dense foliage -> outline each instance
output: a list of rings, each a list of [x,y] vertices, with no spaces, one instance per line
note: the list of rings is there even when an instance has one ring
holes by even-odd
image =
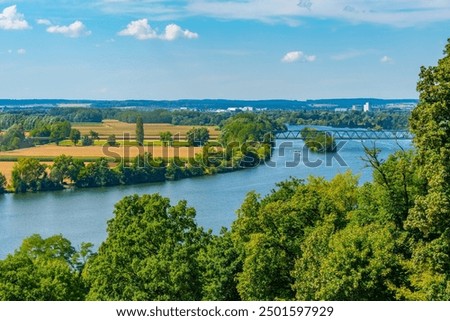
[[[190,146],[202,146],[206,144],[210,138],[208,129],[204,127],[200,127],[198,128],[193,128],[186,133],[186,139],[188,142]]]
[[[139,146],[143,146],[144,140],[144,131],[143,120],[141,116],[138,116],[136,122],[136,128],[135,132],[136,136],[136,141]]]
[[[186,202],[179,202],[176,206],[171,206],[168,199],[155,194],[138,197],[137,195],[126,197],[115,206],[115,218],[108,223],[108,238],[101,246],[97,254],[88,264],[84,272],[84,276],[90,286],[88,299],[93,300],[200,300],[202,292],[199,264],[199,253],[209,241],[209,236],[194,222],[195,210],[186,206]]]
[[[171,146],[173,142],[173,135],[170,131],[160,132],[160,139],[162,143],[163,146]]]
[[[38,160],[31,158],[18,159],[20,160],[13,167],[11,183],[12,187],[16,193],[23,193],[29,191],[33,192],[51,190],[55,190],[63,188],[58,182],[51,178],[46,170],[48,166],[41,164]]]
[[[32,146],[32,142],[25,136],[24,128],[19,124],[17,124],[10,127],[4,134],[0,134],[0,151],[11,150],[28,147]]]
[[[82,244],[80,251],[76,251],[69,241],[61,236],[57,235],[43,240],[39,235],[33,235],[23,241],[22,246],[12,254],[8,255],[6,259],[0,261],[0,300],[7,301],[75,301],[84,300],[88,290],[81,275],[84,265],[91,253],[91,244]]]
[[[2,194],[6,191],[7,181],[6,177],[0,172],[0,194]]]
[[[301,131],[301,135],[305,142],[305,144],[310,151],[321,153],[334,152],[336,148],[336,144],[334,138],[328,133],[323,131],[319,131],[313,128],[306,127]]]
[[[129,161],[124,161],[116,166],[112,167],[106,158],[100,158],[86,163],[71,156],[62,155],[54,159],[53,165],[46,165],[33,158],[22,158],[15,165],[12,172],[11,186],[14,192],[18,193],[44,191],[61,189],[68,184],[83,188],[88,187],[97,187],[157,182],[168,180],[176,180],[189,177],[204,175],[209,169],[201,161],[177,159],[169,162],[153,158],[151,154],[145,153],[134,158]],[[2,174],[0,181],[2,187],[6,186],[5,180]]]
[[[228,168],[235,168],[254,167],[260,164],[261,162],[270,158],[272,150],[271,148],[274,142],[274,133],[280,130],[284,130],[285,126],[269,119],[265,114],[243,113],[239,113],[226,121],[221,129],[220,142],[224,150],[224,157],[221,162]]]
[[[311,125],[352,128],[362,128],[378,130],[382,129],[389,130],[402,129],[404,130],[408,128],[408,124],[409,112],[403,111],[377,110],[366,112],[349,110],[345,112],[338,112],[318,109],[318,110],[283,111],[267,111],[266,113],[271,119],[276,119],[280,122],[295,125]]]

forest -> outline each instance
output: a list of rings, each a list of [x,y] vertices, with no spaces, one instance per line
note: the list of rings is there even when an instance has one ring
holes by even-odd
[[[417,89],[421,100],[409,119],[410,130],[414,135],[414,150],[397,152],[382,161],[376,149],[366,149],[366,160],[373,170],[373,181],[359,186],[357,177],[348,171],[329,181],[319,177],[311,177],[305,181],[294,178],[279,183],[269,195],[263,196],[250,192],[242,204],[231,227],[216,235],[198,226],[195,220],[195,210],[184,201],[173,204],[159,194],[126,196],[115,205],[114,216],[108,223],[106,239],[94,254],[91,244],[82,244],[77,248],[61,235],[44,239],[36,234],[24,240],[21,247],[0,262],[0,300],[278,300],[450,300],[450,40],[444,51],[445,56],[434,66],[421,68]],[[248,139],[238,129],[251,124],[245,117],[229,129],[237,135],[236,139]]]

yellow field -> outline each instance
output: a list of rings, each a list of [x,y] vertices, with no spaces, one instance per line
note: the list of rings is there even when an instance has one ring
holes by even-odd
[[[194,157],[196,153],[201,153],[202,149],[201,147],[173,147],[151,146],[120,146],[116,147],[106,146],[58,146],[54,144],[47,145],[42,145],[34,147],[15,150],[12,151],[0,152],[0,157],[26,157],[47,158],[51,158],[59,156],[63,154],[69,156],[80,158],[94,158],[98,157],[121,158],[126,158],[133,157],[146,152],[150,153],[155,157],[169,158],[176,157],[186,158],[190,157]]]
[[[0,161],[0,173],[2,173],[6,178],[9,183],[11,180],[11,175],[15,162],[6,162]],[[42,164],[51,165],[54,163],[52,162],[42,162]]]
[[[73,123],[72,128],[78,129],[82,135],[88,135],[91,130],[99,133],[99,137],[105,138],[110,135],[114,134],[117,139],[122,139],[124,135],[128,136],[131,139],[135,139],[135,133],[136,125],[133,123],[127,123],[114,120],[105,120],[101,123],[94,123],[82,124]],[[144,126],[145,139],[152,140],[159,140],[161,132],[170,132],[174,135],[179,135],[180,139],[184,140],[187,132],[195,126],[186,126],[167,124],[153,124],[146,123]],[[217,139],[219,132],[215,126],[202,126],[207,128],[210,134],[210,139]],[[200,127],[199,125],[194,127]]]
[[[13,167],[15,163],[16,162],[0,162],[0,173],[1,173],[6,177],[8,182],[10,182],[11,178],[11,174]]]
[[[77,158],[96,158],[105,157],[112,159],[119,160],[123,158],[127,159],[135,157],[146,152],[151,153],[156,158],[160,157],[165,159],[177,157],[184,158],[191,158],[202,151],[202,147],[173,147],[151,146],[123,146],[118,147],[104,146],[85,146],[81,147],[69,146],[59,146],[52,144],[4,152],[0,152],[0,157],[12,158],[31,157],[47,159],[63,155],[71,156]],[[0,161],[0,172],[6,176],[9,182],[11,177],[11,173],[15,162],[7,161]],[[50,165],[53,162],[42,162]]]
[[[83,159],[90,159],[105,157],[112,159],[119,160],[123,158],[128,159],[147,152],[151,154],[156,158],[160,157],[165,159],[178,157],[183,158],[191,158],[202,151],[202,147],[173,147],[151,146],[120,146],[116,147],[106,146],[58,146],[55,144],[47,144],[34,147],[15,150],[12,151],[0,152],[0,172],[6,176],[9,182],[11,178],[11,173],[15,162],[8,160],[19,158],[31,157],[40,158],[44,160],[50,160],[61,155],[65,155]],[[110,135],[114,134],[119,143],[123,136],[127,134],[131,141],[135,139],[135,125],[114,120],[106,120],[98,124],[73,124],[72,128],[79,129],[82,135],[88,135],[91,130],[98,132],[100,137],[105,138]],[[159,133],[169,131],[174,135],[178,134],[181,140],[185,140],[186,132],[193,128],[193,126],[177,126],[169,124],[144,124],[145,140],[159,140]],[[217,139],[219,133],[213,125],[208,127],[211,139]],[[52,164],[52,162],[42,162],[48,164]],[[7,161],[1,161],[2,158]]]

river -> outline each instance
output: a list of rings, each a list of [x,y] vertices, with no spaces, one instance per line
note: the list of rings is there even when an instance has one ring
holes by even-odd
[[[350,169],[360,175],[360,183],[371,180],[371,171],[362,159],[364,155],[362,142],[356,141],[348,141],[340,147],[339,151],[334,157],[308,153],[302,140],[278,140],[271,161],[256,168],[216,175],[193,178],[170,182],[101,188],[83,189],[36,193],[0,195],[0,259],[19,247],[23,239],[36,233],[46,237],[59,233],[73,242],[74,247],[78,247],[81,242],[93,242],[96,248],[106,237],[107,221],[113,217],[114,204],[127,195],[157,193],[170,198],[172,205],[184,198],[197,212],[197,223],[207,229],[212,229],[214,233],[218,233],[222,226],[229,227],[235,218],[235,212],[241,205],[247,193],[252,190],[264,196],[274,188],[276,183],[288,179],[292,176],[306,179],[309,175],[322,176],[329,179]],[[411,148],[411,141],[398,141],[378,140],[375,146],[381,149],[381,158],[385,159],[387,155],[401,148]],[[370,147],[374,142],[365,142]]]

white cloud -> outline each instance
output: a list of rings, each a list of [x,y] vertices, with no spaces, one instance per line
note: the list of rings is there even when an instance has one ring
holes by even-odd
[[[123,36],[131,36],[136,38],[137,39],[141,40],[154,39],[158,37],[156,31],[152,29],[152,27],[148,24],[148,20],[146,19],[142,19],[134,21],[133,21],[128,24],[126,29],[123,30],[118,33],[118,35]]]
[[[198,38],[198,34],[187,30],[182,29],[181,27],[175,24],[170,24],[165,27],[164,33],[158,35],[157,31],[150,26],[147,19],[142,19],[130,22],[127,26],[127,28],[119,32],[118,35],[123,36],[131,36],[139,40],[158,39],[170,41],[180,38],[194,39]]]
[[[62,34],[65,36],[73,38],[77,38],[81,36],[87,36],[91,34],[91,31],[87,30],[86,26],[80,21],[79,22],[78,20],[68,26],[51,26],[47,28],[47,32],[51,33]]]
[[[391,57],[384,55],[386,56],[383,56],[380,60],[381,63],[393,63],[394,61]]]
[[[37,23],[41,25],[47,25],[49,26],[53,24],[48,20],[46,19],[39,19],[35,21],[37,22]]]
[[[29,29],[30,27],[28,23],[24,18],[23,14],[17,12],[17,8],[16,5],[14,5],[4,9],[0,15],[0,29],[9,30],[18,30]]]
[[[169,24],[171,25],[167,25],[165,29],[165,33],[161,35],[160,36],[161,39],[171,41],[180,38],[194,39],[198,38],[198,34],[190,31],[188,30],[184,30],[179,26],[175,24]]]
[[[293,51],[285,54],[281,60],[282,62],[287,63],[291,63],[299,61],[304,62],[313,62],[316,60],[316,56],[314,55],[307,55],[301,51]]]

